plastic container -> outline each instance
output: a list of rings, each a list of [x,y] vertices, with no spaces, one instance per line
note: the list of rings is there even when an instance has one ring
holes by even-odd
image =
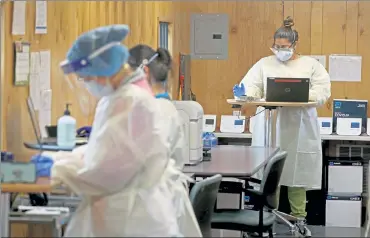
[[[203,147],[205,150],[209,150],[213,147],[216,147],[218,144],[218,140],[216,136],[212,133],[208,132],[204,132],[206,133],[203,133]]]
[[[66,109],[63,116],[59,118],[57,125],[57,146],[63,149],[72,149],[75,147],[76,143],[76,119],[72,117],[70,112],[69,109],[69,105],[71,104],[66,104]]]

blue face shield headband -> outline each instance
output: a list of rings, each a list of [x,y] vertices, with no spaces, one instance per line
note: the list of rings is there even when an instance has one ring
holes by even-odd
[[[92,65],[91,61],[106,51],[115,46],[120,45],[121,45],[121,42],[111,42],[99,48],[92,53],[88,56],[80,58],[71,62],[67,60],[61,62],[60,66],[64,74],[68,74],[75,73],[79,71],[84,68],[88,67]]]

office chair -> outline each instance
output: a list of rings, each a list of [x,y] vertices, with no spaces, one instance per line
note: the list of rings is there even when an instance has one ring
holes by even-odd
[[[195,183],[190,192],[190,200],[194,209],[195,215],[198,221],[203,237],[212,237],[211,230],[211,220],[215,205],[216,204],[217,196],[222,177],[221,175],[217,175],[210,177],[203,180]]]
[[[276,194],[279,184],[285,161],[287,156],[287,152],[280,152],[272,158],[265,167],[264,174],[261,183],[260,190],[247,189],[245,192],[245,196],[250,196],[255,202],[255,210],[225,209],[217,209],[212,218],[211,227],[215,229],[232,230],[241,231],[247,233],[258,233],[261,238],[264,232],[269,232],[269,237],[273,237],[273,232],[272,230],[276,217],[273,211],[277,206],[277,199]]]

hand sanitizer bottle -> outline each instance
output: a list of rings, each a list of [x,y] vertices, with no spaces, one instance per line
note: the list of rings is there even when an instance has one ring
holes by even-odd
[[[69,105],[71,104],[66,104],[66,110],[64,111],[64,115],[58,119],[57,126],[57,145],[62,149],[72,149],[75,147],[76,143],[76,119],[72,117],[70,112],[69,109]]]

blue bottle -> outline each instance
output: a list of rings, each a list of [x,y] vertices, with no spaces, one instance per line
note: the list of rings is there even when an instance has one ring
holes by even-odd
[[[63,149],[72,149],[75,147],[76,143],[76,119],[72,117],[70,112],[69,109],[69,105],[71,104],[66,104],[66,109],[63,116],[59,118],[59,119],[57,123],[57,146]]]

